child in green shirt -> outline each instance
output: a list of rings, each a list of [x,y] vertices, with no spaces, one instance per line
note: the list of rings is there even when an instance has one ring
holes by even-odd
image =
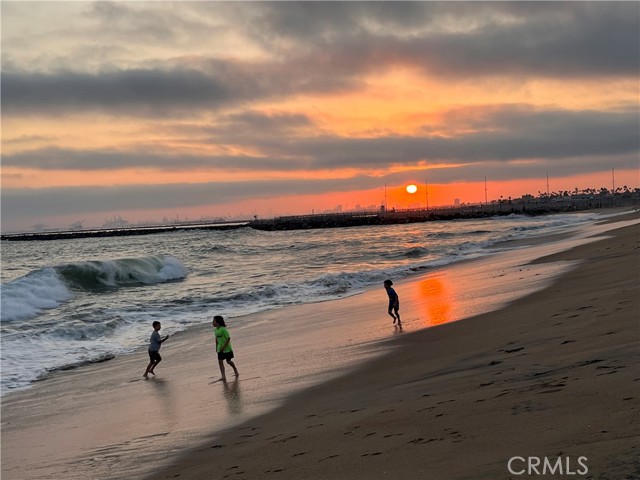
[[[217,315],[213,317],[213,323],[216,346],[216,350],[218,358],[218,361],[222,377],[222,381],[226,381],[225,367],[223,362],[226,361],[233,369],[237,378],[240,374],[233,361],[234,355],[231,344],[229,331],[227,330],[225,322],[222,316]]]

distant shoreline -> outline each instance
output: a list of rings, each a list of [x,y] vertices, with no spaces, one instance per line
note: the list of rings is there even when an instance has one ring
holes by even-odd
[[[145,235],[187,230],[228,230],[242,228],[248,226],[248,221],[242,222],[232,222],[225,224],[218,223],[216,224],[188,224],[161,226],[154,226],[146,227],[142,226],[84,230],[68,231],[36,232],[4,234],[0,236],[0,240],[13,241],[30,241],[72,239],[80,238],[103,237]]]
[[[504,215],[521,215],[534,216],[568,212],[608,209],[624,206],[640,205],[640,199],[633,198],[623,198],[607,203],[600,200],[591,201],[587,199],[571,199],[564,201],[521,200],[484,204],[415,209],[347,212],[274,217],[270,219],[259,219],[230,222],[204,223],[189,223],[161,226],[138,226],[102,229],[58,231],[50,232],[27,232],[1,234],[0,239],[8,241],[32,241],[74,239],[81,238],[144,235],[189,230],[230,230],[248,227],[258,230],[275,231],[332,228],[342,228],[359,226],[403,224],[448,220],[473,219]]]

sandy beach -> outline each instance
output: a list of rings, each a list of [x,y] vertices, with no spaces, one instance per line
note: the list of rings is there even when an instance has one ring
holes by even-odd
[[[638,211],[616,217],[581,238],[547,239],[528,246],[513,243],[514,250],[397,282],[405,325],[399,330],[386,315],[386,299],[381,287],[350,298],[256,314],[250,328],[261,328],[260,336],[230,325],[241,376],[223,385],[211,353],[211,328],[175,335],[166,344],[157,377],[144,382],[145,352],[51,376],[28,390],[9,394],[2,401],[2,479],[66,478],[297,479],[476,479],[537,478],[527,472],[529,457],[554,463],[561,458],[562,471],[543,478],[640,478],[639,406],[640,228]]]

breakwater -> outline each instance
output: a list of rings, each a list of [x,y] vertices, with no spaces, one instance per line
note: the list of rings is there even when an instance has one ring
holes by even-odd
[[[251,228],[270,231],[281,230],[348,227],[370,225],[388,225],[414,223],[431,221],[468,219],[517,214],[533,216],[564,212],[616,207],[640,203],[640,199],[636,198],[626,201],[622,199],[584,198],[566,198],[561,199],[525,200],[491,202],[486,204],[469,204],[456,206],[418,209],[389,210],[350,212],[276,217],[271,219],[254,220],[248,223]]]
[[[70,230],[72,231],[56,231],[2,234],[1,240],[14,241],[58,240],[65,239],[97,237],[129,236],[144,235],[189,230],[228,230],[242,228],[247,226],[249,221],[224,224],[186,224],[166,226],[140,227],[128,227],[104,229]]]
[[[242,228],[249,228],[268,231],[306,229],[353,227],[357,226],[405,224],[431,221],[479,218],[504,215],[541,215],[564,212],[640,205],[640,195],[634,194],[627,196],[618,195],[545,198],[524,199],[497,201],[484,204],[466,204],[444,207],[416,209],[387,210],[382,208],[378,211],[359,211],[289,216],[210,224],[190,223],[162,226],[129,227],[106,229],[21,233],[2,234],[1,239],[9,241],[51,240],[92,237],[143,235],[188,230],[226,230]]]

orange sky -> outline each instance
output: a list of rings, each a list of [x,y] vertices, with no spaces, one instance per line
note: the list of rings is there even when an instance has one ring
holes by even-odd
[[[36,223],[61,226],[82,218],[95,227],[116,214],[135,222],[166,217],[267,216],[380,205],[385,199],[389,208],[423,207],[426,203],[424,184],[428,180],[430,206],[480,202],[545,192],[548,173],[550,191],[612,187],[611,168],[615,171],[615,186],[638,187],[638,47],[626,41],[639,31],[635,4],[603,4],[433,3],[398,4],[390,13],[381,2],[323,3],[296,6],[270,2],[248,4],[182,3],[177,9],[166,3],[113,3],[107,7],[87,2],[28,5],[2,4],[3,77],[2,146],[2,230],[25,229]],[[410,196],[404,187],[415,182],[419,192]],[[82,47],[85,38],[93,38],[91,49]]]

